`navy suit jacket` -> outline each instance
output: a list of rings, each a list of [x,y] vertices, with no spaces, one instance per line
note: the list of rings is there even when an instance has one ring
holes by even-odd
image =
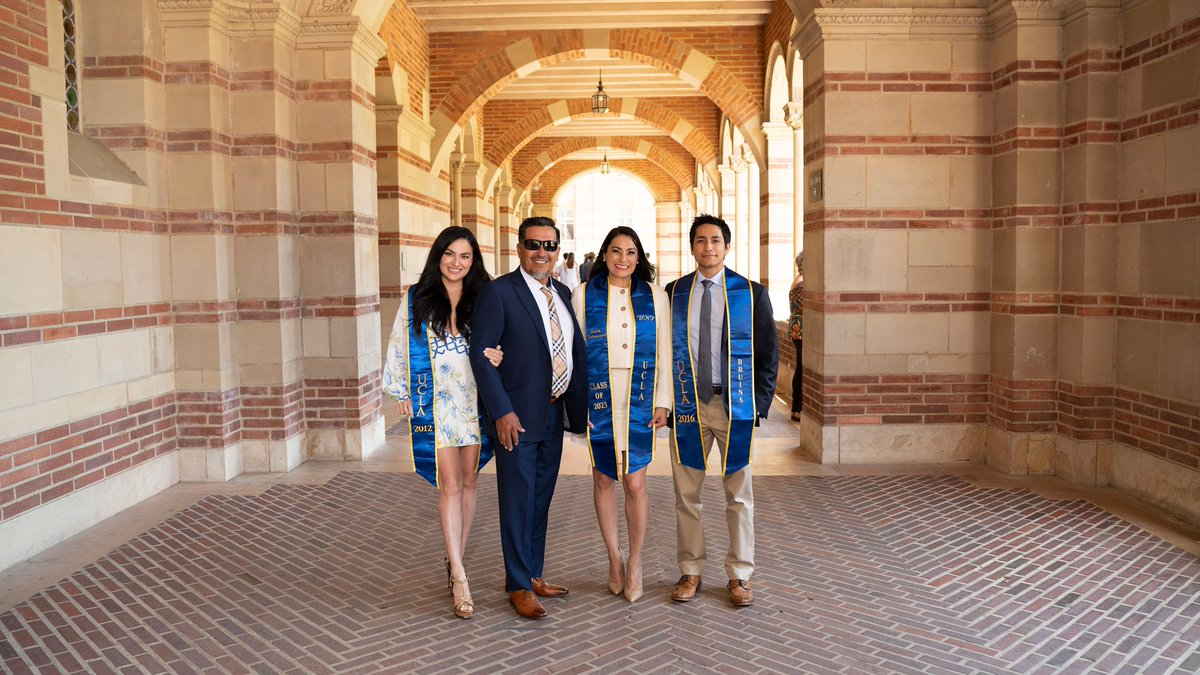
[[[519,269],[494,280],[482,289],[475,303],[470,344],[470,360],[483,405],[480,413],[482,431],[496,439],[495,421],[512,411],[516,413],[525,432],[520,434],[520,441],[538,442],[545,440],[552,381],[552,365],[549,345],[538,303]],[[572,344],[573,369],[565,400],[564,429],[574,433],[584,433],[587,420],[587,358],[584,338],[571,308],[570,289],[551,278],[550,282],[567,307],[566,316],[559,316],[559,321],[572,321],[574,333]],[[505,355],[499,368],[493,367],[483,354],[484,348],[502,346]]]
[[[765,287],[755,281],[750,281],[753,298],[754,366],[755,403],[758,417],[767,418],[774,395],[776,384],[778,365],[778,340],[771,302]],[[728,317],[726,317],[721,344],[722,354],[722,371],[726,373],[728,365]],[[677,280],[668,283],[665,289],[669,298],[674,302],[673,289]],[[726,388],[725,399],[725,408],[729,409],[729,392]],[[694,272],[680,279],[696,276]]]

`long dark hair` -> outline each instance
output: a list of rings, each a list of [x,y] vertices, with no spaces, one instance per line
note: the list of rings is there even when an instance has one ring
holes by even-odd
[[[458,226],[451,226],[444,229],[435,240],[417,283],[409,290],[413,297],[413,317],[418,326],[427,326],[439,337],[446,337],[451,312],[450,301],[440,271],[440,262],[445,252],[455,241],[466,240],[472,249],[473,258],[470,270],[464,278],[462,294],[455,311],[458,332],[469,338],[470,324],[475,302],[479,292],[491,277],[484,267],[481,251],[475,236],[468,229]]]
[[[605,252],[615,238],[622,235],[627,236],[633,241],[638,252],[638,259],[633,275],[648,283],[652,283],[655,277],[656,269],[648,260],[644,248],[636,231],[629,227],[619,226],[610,230],[602,244],[591,272],[590,278],[594,279],[602,275],[607,276],[608,270],[605,261]]]

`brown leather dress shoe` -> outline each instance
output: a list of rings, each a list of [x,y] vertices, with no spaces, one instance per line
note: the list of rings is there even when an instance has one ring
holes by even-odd
[[[671,596],[672,600],[679,602],[688,602],[694,599],[695,595],[701,589],[701,577],[698,575],[685,575],[680,577],[673,590]]]
[[[569,591],[566,587],[550,583],[541,578],[533,578],[531,582],[533,592],[538,596],[545,597],[558,597],[567,595]]]
[[[510,604],[514,607],[518,615],[524,618],[531,619],[540,619],[546,616],[547,612],[531,591],[525,589],[509,593]]]
[[[728,588],[730,595],[730,599],[733,605],[738,607],[749,606],[754,603],[754,596],[747,580],[730,580],[728,583]]]

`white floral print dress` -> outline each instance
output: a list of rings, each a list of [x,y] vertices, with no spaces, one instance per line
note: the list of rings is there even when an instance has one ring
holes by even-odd
[[[434,414],[437,434],[436,447],[453,447],[480,444],[481,438],[476,382],[469,362],[468,341],[463,335],[441,337],[434,336],[430,344],[430,352],[435,381],[434,402]],[[406,293],[392,328],[383,379],[384,392],[397,401],[411,400],[408,388],[408,342],[409,332],[406,325],[408,301]]]

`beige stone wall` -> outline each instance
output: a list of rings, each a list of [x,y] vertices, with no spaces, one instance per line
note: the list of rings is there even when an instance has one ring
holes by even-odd
[[[179,480],[225,480],[245,470],[285,472],[310,457],[361,459],[383,441],[378,391],[381,356],[374,84],[382,43],[353,15],[307,20],[282,7],[257,13],[220,2],[201,8],[124,0],[79,10],[83,133],[102,142],[101,151],[78,155],[65,130],[60,3],[46,1],[47,23],[23,22],[22,61],[0,123],[24,150],[5,155],[8,178],[0,186],[0,371],[6,384],[0,399],[0,512],[8,557],[27,555]],[[102,162],[121,160],[139,176],[138,180],[94,177]]]
[[[923,29],[907,15],[820,9],[801,34],[798,46],[804,59],[806,191],[820,179],[824,198],[805,197],[806,319],[804,364],[818,394],[808,408],[827,430],[812,449],[823,461],[847,462],[971,460],[982,457],[982,435],[969,429],[983,421],[991,327],[987,314],[992,248],[989,215],[992,169],[987,147],[993,124],[988,43],[981,23]],[[905,425],[921,425],[921,444],[876,444],[881,435],[907,434]]]
[[[1121,486],[1174,511],[1193,518],[1200,439],[1197,400],[1200,395],[1200,334],[1194,321],[1200,301],[1200,266],[1196,156],[1199,8],[1163,1],[1098,7],[1079,3],[999,3],[986,10],[817,10],[795,39],[805,59],[806,173],[823,172],[824,201],[806,201],[806,410],[801,443],[824,461],[938,461],[982,459],[1006,472],[1056,474],[1072,480]],[[899,439],[911,438],[917,422],[927,444],[906,454]],[[983,424],[987,433],[962,435],[964,427]]]

